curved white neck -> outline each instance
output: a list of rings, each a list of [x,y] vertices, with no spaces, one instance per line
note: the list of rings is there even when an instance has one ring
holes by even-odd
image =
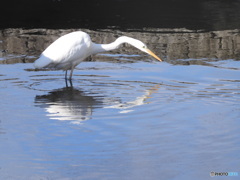
[[[92,54],[95,54],[107,51],[110,51],[118,48],[121,44],[126,43],[128,43],[134,46],[135,46],[133,42],[138,40],[128,37],[124,36],[122,36],[120,37],[113,42],[109,44],[98,44],[92,43]]]
[[[92,54],[95,54],[107,51],[110,51],[118,48],[120,44],[116,43],[116,41],[112,42],[114,43],[106,44],[98,44],[92,43]]]

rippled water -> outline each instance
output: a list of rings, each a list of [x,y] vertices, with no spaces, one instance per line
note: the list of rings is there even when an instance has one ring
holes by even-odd
[[[74,72],[73,86],[65,84],[63,71],[34,71],[31,63],[5,64],[0,66],[0,94],[1,98],[0,127],[0,179],[209,179],[211,171],[220,172],[239,172],[240,157],[239,153],[240,149],[240,105],[240,62],[234,59],[185,59],[175,60],[179,63],[159,62],[151,61],[148,56],[123,54],[117,55],[113,53],[96,56],[105,59],[112,58],[113,62],[82,62]]]

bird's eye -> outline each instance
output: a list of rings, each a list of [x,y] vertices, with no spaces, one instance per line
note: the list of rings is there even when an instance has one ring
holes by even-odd
[[[141,48],[145,49],[147,47],[145,45]]]

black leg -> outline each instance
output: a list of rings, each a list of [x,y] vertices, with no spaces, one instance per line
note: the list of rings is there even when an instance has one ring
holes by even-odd
[[[66,71],[65,74],[65,80],[66,86],[68,89],[69,85],[68,87],[68,82],[69,80],[70,86],[71,87],[73,87],[72,82],[72,76],[74,68],[72,69],[71,70],[70,75],[68,80],[67,73],[67,69]]]
[[[65,79],[66,88],[70,88],[69,87],[70,84],[71,89],[73,87],[72,80],[71,79],[67,80],[69,79]],[[68,83],[69,81],[69,84]]]
[[[71,70],[69,78],[69,80],[72,80],[72,76],[74,68],[74,66]]]
[[[69,79],[70,87],[72,88],[73,87],[72,80],[73,79]]]
[[[66,86],[68,89],[68,82],[67,75],[67,71],[66,69],[65,76],[65,80]]]
[[[65,80],[67,80],[67,71],[66,69],[65,76]]]
[[[68,89],[68,81],[69,80],[65,79],[65,84]]]

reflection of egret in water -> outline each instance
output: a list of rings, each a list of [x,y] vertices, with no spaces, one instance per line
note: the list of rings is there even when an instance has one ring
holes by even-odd
[[[102,101],[97,99],[98,98],[90,96],[83,94],[85,93],[81,91],[73,88],[74,87],[65,87],[67,88],[58,89],[54,91],[49,92],[47,95],[36,96],[35,101],[35,102],[39,107],[43,107],[46,111],[47,112],[50,119],[65,120],[76,120],[78,123],[82,121],[90,119],[92,114],[93,109],[97,107],[102,106]]]
[[[121,110],[120,113],[127,113],[133,111],[131,108],[133,108],[133,107],[142,105],[146,104],[146,101],[149,97],[150,99],[151,94],[155,92],[159,87],[159,85],[157,85],[153,87],[144,91],[146,92],[141,96],[136,97],[135,100],[130,101],[122,103],[123,102],[118,102],[113,105],[107,106],[103,108],[110,108],[119,109]]]
[[[144,94],[138,97],[134,97],[133,96],[134,100],[123,102],[121,97],[105,97],[104,95],[98,96],[97,93],[93,93],[94,96],[88,95],[92,93],[81,91],[72,87],[67,87],[55,90],[50,92],[46,95],[40,95],[35,97],[36,106],[44,108],[47,112],[47,116],[51,119],[62,120],[69,120],[76,124],[80,124],[83,121],[91,119],[92,113],[93,113],[93,109],[98,108],[106,108],[121,109],[120,113],[127,113],[133,111],[133,107],[147,104],[146,99],[148,99],[151,95],[154,92],[160,87],[156,86],[151,88],[146,90]]]

